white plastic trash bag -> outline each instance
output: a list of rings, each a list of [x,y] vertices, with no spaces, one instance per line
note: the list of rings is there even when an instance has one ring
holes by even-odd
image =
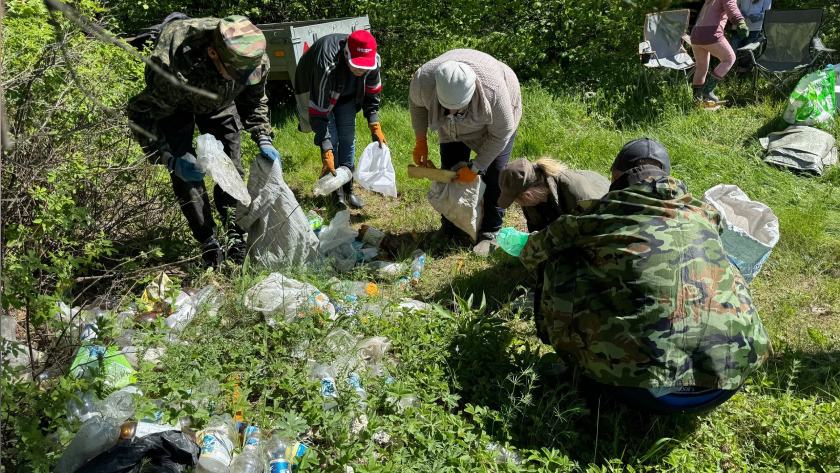
[[[396,180],[396,174],[392,163],[390,151],[387,145],[383,143],[381,149],[378,142],[372,142],[363,150],[354,173],[355,180],[365,189],[392,197],[397,197]]]
[[[357,261],[357,251],[353,248],[352,244],[358,235],[358,231],[350,227],[350,214],[348,210],[338,212],[329,224],[323,227],[319,235],[320,239],[319,251],[325,258],[333,260],[335,269],[341,272],[345,272],[354,267]]]
[[[197,156],[196,169],[209,175],[224,191],[246,206],[251,204],[251,198],[243,180],[230,158],[225,154],[223,145],[210,134],[205,134],[198,137],[196,147]]]
[[[759,272],[779,239],[779,224],[778,219],[769,207],[761,202],[753,201],[736,185],[720,184],[706,191],[702,200],[712,206],[722,214],[725,229],[721,236],[723,246],[730,260],[740,271],[747,283],[751,282]]]
[[[247,245],[249,255],[256,261],[266,266],[287,266],[308,265],[318,258],[318,239],[311,229],[309,221],[288,185],[284,182],[281,163],[258,155],[251,166],[249,175],[248,190],[251,200],[250,206],[240,204],[237,208],[237,221],[248,233]]]
[[[335,309],[327,296],[319,291],[315,286],[286,277],[279,273],[272,273],[265,279],[246,291],[244,298],[244,304],[247,308],[264,313],[268,324],[272,327],[279,322],[289,322],[313,312],[329,314],[330,319],[335,319]]]
[[[471,183],[452,182],[448,183],[432,182],[427,197],[433,208],[462,230],[466,232],[475,243],[483,215],[482,200],[486,186],[481,179],[476,179]]]

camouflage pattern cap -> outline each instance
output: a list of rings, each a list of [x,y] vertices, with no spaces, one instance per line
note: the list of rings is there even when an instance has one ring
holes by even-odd
[[[215,49],[223,61],[228,65],[228,69],[234,69],[239,79],[248,84],[255,84],[260,81],[262,72],[259,67],[265,52],[266,41],[262,31],[251,23],[246,17],[239,15],[232,15],[220,20],[214,35]]]

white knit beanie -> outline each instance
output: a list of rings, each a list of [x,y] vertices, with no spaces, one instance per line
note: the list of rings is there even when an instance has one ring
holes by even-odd
[[[476,76],[475,72],[466,64],[454,61],[448,61],[438,66],[435,74],[436,84],[436,90],[439,102],[445,109],[460,109],[468,105],[474,93]]]

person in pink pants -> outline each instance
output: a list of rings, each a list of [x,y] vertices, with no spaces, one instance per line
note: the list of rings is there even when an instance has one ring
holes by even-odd
[[[699,14],[695,25],[691,33],[691,43],[696,63],[696,69],[693,81],[694,96],[698,101],[718,103],[719,99],[714,91],[719,82],[734,64],[736,57],[734,52],[724,36],[724,28],[727,21],[738,24],[737,33],[742,39],[749,35],[749,30],[735,0],[706,0]],[[710,56],[714,56],[722,62],[707,76],[710,60]]]

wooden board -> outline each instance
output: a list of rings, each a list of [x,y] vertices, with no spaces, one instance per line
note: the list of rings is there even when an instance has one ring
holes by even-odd
[[[452,181],[452,179],[456,177],[456,172],[449,170],[430,168],[420,167],[412,165],[408,165],[408,177],[416,179],[427,179],[444,183],[448,183]]]

